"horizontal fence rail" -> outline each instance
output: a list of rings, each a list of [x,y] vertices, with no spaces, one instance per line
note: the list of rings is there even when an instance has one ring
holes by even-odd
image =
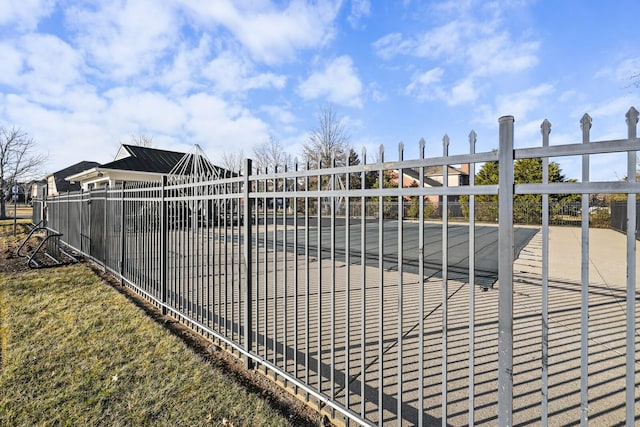
[[[627,115],[628,139],[590,142],[591,117],[582,117],[582,143],[550,147],[550,122],[542,123],[542,148],[514,149],[514,119],[510,116],[500,118],[499,151],[475,153],[476,133],[470,132],[468,154],[448,155],[449,137],[443,138],[442,152],[427,158],[422,140],[419,159],[404,160],[404,145],[399,145],[397,161],[386,161],[382,146],[374,163],[368,163],[365,150],[357,165],[329,164],[314,168],[307,164],[270,172],[255,170],[247,159],[242,176],[200,181],[190,176],[169,176],[160,183],[125,183],[118,187],[62,195],[35,201],[33,221],[46,220],[47,226],[63,234],[64,243],[87,256],[167,313],[184,321],[243,357],[248,368],[257,368],[284,380],[316,405],[347,424],[377,425],[572,424],[576,421],[635,424],[640,412],[637,328],[636,239],[638,234],[636,157],[640,142],[636,135],[637,111],[633,107]],[[626,234],[626,283],[600,285],[592,275],[589,237],[594,227],[614,228]],[[561,281],[550,275],[550,227],[572,226],[581,231],[575,256],[582,262],[579,277]],[[624,182],[590,182],[589,157],[604,153],[626,153],[628,180]],[[580,182],[549,183],[549,158],[580,156],[584,168]],[[541,182],[526,184],[514,183],[514,166],[518,159],[542,159]],[[478,185],[474,176],[484,162],[499,162],[499,181],[490,185]],[[468,164],[469,184],[452,186],[450,166]],[[601,409],[612,380],[600,378],[615,371],[615,405]],[[589,197],[597,193],[619,194],[620,204],[591,203]],[[435,165],[442,170],[438,186],[424,172]],[[625,307],[614,314],[600,313],[603,303]],[[557,194],[576,194],[573,202],[556,202]],[[407,171],[417,178],[412,182],[403,181]],[[593,363],[607,355],[602,367]]]

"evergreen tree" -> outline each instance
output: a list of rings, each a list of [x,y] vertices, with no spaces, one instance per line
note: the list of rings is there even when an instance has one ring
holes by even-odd
[[[542,216],[542,196],[538,194],[514,195],[514,223],[540,223]],[[542,183],[542,159],[538,158],[520,159],[514,163],[514,180],[515,184]],[[498,195],[477,195],[476,199],[476,219],[482,221],[496,221],[498,217]],[[496,185],[499,181],[499,166],[497,161],[492,161],[484,164],[476,175],[475,180],[475,185]],[[548,198],[552,214],[557,204],[580,201],[580,195],[574,194],[553,194]],[[569,180],[564,176],[558,163],[549,162],[549,182],[575,182],[575,180]],[[465,195],[460,197],[463,213],[467,218],[469,215],[469,196]]]

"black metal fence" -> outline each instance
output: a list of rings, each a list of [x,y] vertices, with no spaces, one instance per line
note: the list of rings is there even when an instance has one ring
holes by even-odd
[[[513,149],[513,117],[500,118],[500,150],[475,154],[475,133],[470,134],[471,153],[449,157],[447,139],[440,157],[425,158],[423,142],[420,159],[392,162],[363,163],[355,166],[254,174],[249,160],[245,165],[246,176],[200,181],[187,177],[174,177],[162,183],[137,184],[49,198],[34,210],[34,222],[46,217],[48,226],[64,234],[64,241],[84,253],[156,305],[241,354],[249,366],[258,365],[347,423],[370,425],[512,424],[515,413],[520,423],[561,424],[568,408],[586,423],[587,403],[601,399],[589,375],[589,320],[589,276],[584,274],[573,283],[552,284],[548,274],[549,225],[553,217],[581,226],[585,236],[590,224],[588,195],[598,192],[625,193],[634,198],[640,184],[628,182],[589,183],[588,172],[579,183],[543,183],[514,185],[513,166],[516,158],[542,158],[546,168],[550,157],[582,155],[587,168],[589,154],[623,152],[634,158],[640,142],[634,135],[625,140],[548,147],[550,127],[543,124],[543,148]],[[577,385],[563,377],[549,386],[549,356],[554,349],[565,352],[566,341],[547,338],[556,331],[548,317],[574,309],[583,314],[571,336],[578,337],[578,362],[560,372],[576,371],[581,393],[577,406],[562,400],[565,384],[574,392]],[[383,172],[412,168],[424,176],[425,167],[471,163],[470,186],[412,187],[381,188]],[[629,274],[625,331],[612,347],[628,349],[620,378],[626,379],[626,424],[633,425],[636,387],[634,274]],[[514,281],[514,256],[541,229],[540,255],[528,255],[541,270]],[[476,186],[473,179],[476,164],[500,160],[500,184]],[[584,294],[574,307],[563,306],[556,314],[549,310],[548,295],[565,289]],[[549,194],[582,193],[580,207],[549,206]],[[514,287],[533,284],[532,292],[542,292],[539,304],[527,295],[526,303],[514,308]],[[515,195],[541,195],[541,203],[524,208],[514,205]],[[379,178],[378,189],[359,186],[373,170]],[[589,266],[588,238],[574,254]],[[476,204],[475,196],[498,196],[498,205]],[[634,245],[627,243],[629,272],[635,271]],[[479,284],[488,289],[498,279],[498,292],[475,292]],[[500,226],[482,224],[477,217],[485,215]],[[518,221],[541,225],[537,227],[513,227]],[[590,125],[584,118],[583,139],[588,139]],[[468,196],[468,205],[456,205],[460,195]],[[437,208],[427,206],[426,197],[438,200]],[[417,201],[410,216],[406,201]],[[616,395],[615,410],[620,409],[621,393]],[[626,212],[636,219],[635,205]],[[514,410],[514,402],[526,402]]]
[[[627,206],[627,201],[615,201],[611,203],[610,210],[610,227],[621,232],[626,233],[628,225]],[[636,238],[640,239],[640,216],[636,216],[636,220],[635,230],[636,234]],[[636,209],[640,212],[640,200],[636,204]]]

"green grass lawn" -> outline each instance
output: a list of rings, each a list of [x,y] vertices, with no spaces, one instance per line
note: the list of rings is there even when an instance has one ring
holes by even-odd
[[[105,283],[86,265],[75,265],[59,268],[16,273],[0,273],[0,405],[0,425],[105,425],[114,426],[147,425],[188,426],[211,425],[291,425],[286,415],[272,407],[256,393],[249,391],[229,376],[223,368],[211,364],[135,305],[124,295]]]

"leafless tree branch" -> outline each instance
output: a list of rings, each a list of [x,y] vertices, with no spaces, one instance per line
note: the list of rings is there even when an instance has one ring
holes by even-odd
[[[0,218],[6,218],[6,202],[12,186],[33,178],[39,172],[41,167],[48,158],[44,155],[35,153],[36,146],[35,141],[19,128],[15,128],[8,129],[0,126]]]
[[[347,132],[344,125],[343,120],[339,119],[333,107],[330,105],[321,108],[318,114],[318,127],[311,131],[308,141],[304,145],[304,155],[311,168],[326,167],[331,167],[333,158],[335,158],[337,165],[345,165],[347,161],[350,150],[350,137]]]
[[[273,136],[270,136],[268,141],[258,145],[253,148],[253,152],[255,161],[255,166],[258,171],[263,172],[283,171],[285,167],[290,168],[293,162],[290,154],[286,152],[280,141]]]

